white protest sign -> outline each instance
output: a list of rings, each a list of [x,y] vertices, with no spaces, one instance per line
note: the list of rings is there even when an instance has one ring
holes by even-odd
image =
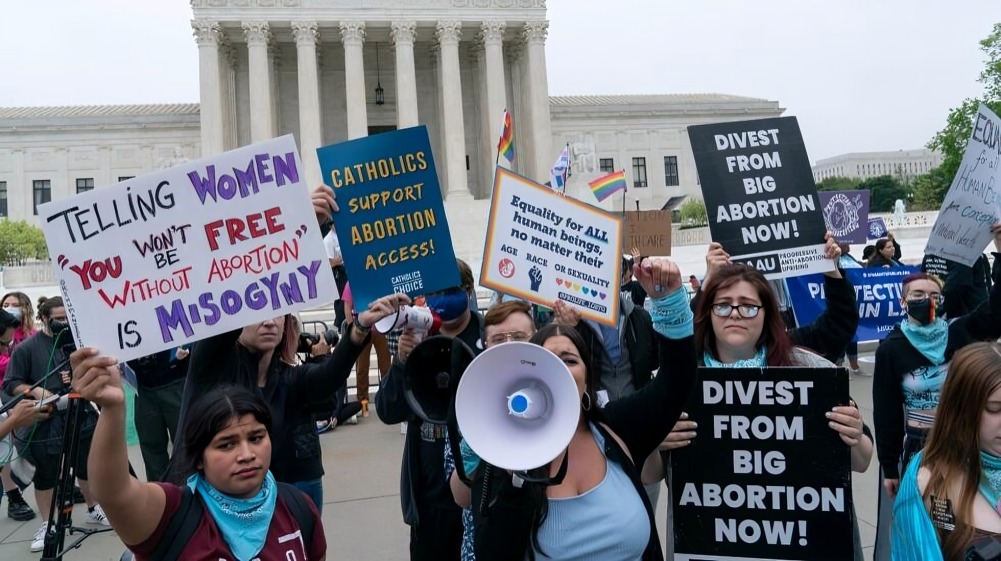
[[[330,302],[338,295],[328,262],[293,137],[289,135],[187,163],[39,206],[39,214],[77,346],[92,346],[123,361],[147,355],[288,313]]]
[[[503,168],[497,168],[480,282],[483,286],[546,306],[559,298],[579,309],[583,317],[614,326],[618,316],[622,225],[621,218],[572,198],[566,197]]]
[[[947,193],[925,248],[925,253],[953,260],[968,266],[973,265],[993,238],[989,227],[1001,219],[1001,191],[996,185],[1001,167],[1001,119],[984,105],[980,105],[960,168]]]

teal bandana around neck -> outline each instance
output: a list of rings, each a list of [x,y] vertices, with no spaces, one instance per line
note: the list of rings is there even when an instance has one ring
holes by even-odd
[[[268,470],[260,492],[250,499],[239,499],[224,494],[213,487],[197,473],[188,478],[187,484],[190,489],[200,494],[208,510],[235,558],[239,561],[250,561],[263,549],[276,505],[277,497],[277,487],[273,475]]]
[[[763,345],[753,357],[748,359],[743,359],[730,363],[725,363],[718,360],[711,356],[709,352],[704,352],[703,361],[705,366],[715,368],[758,368],[767,366],[766,355],[766,349]]]
[[[979,484],[979,490],[981,494],[994,509],[1001,515],[1001,500],[998,499],[1001,494],[1001,458],[989,454],[982,451],[980,453],[983,475]]]
[[[904,335],[913,346],[934,365],[938,366],[945,362],[945,352],[948,340],[948,322],[938,317],[930,324],[923,326],[913,323],[906,319],[902,321],[901,328]]]

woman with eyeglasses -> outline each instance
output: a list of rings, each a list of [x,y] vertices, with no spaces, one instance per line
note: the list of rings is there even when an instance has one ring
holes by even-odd
[[[694,302],[694,332],[700,366],[725,368],[793,366],[804,367],[835,368],[834,364],[819,353],[837,356],[854,334],[858,321],[858,312],[853,288],[838,270],[825,273],[826,310],[811,324],[788,330],[782,318],[776,295],[762,273],[747,265],[731,262],[720,244],[712,243],[707,256],[707,274],[698,297]],[[872,439],[863,423],[860,412],[853,401],[826,413],[831,428],[851,450],[851,469],[863,473],[870,463],[873,449]],[[685,413],[660,447],[663,452],[688,446],[696,436],[697,419],[691,419]],[[837,261],[841,252],[835,239],[827,234],[826,256]],[[863,559],[856,523],[855,528],[856,559]],[[668,508],[669,537],[674,517]]]

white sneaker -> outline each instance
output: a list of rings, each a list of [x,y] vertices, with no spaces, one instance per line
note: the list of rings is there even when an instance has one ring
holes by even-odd
[[[356,414],[344,422],[347,425],[356,425],[359,423],[358,414]]]
[[[39,552],[43,551],[45,543],[46,532],[48,528],[48,522],[43,522],[41,526],[34,535],[30,547],[30,552]]]
[[[862,377],[872,377],[872,374],[864,370],[858,369],[852,369],[851,372],[854,375]]]
[[[98,503],[92,510],[89,510],[85,518],[85,523],[95,525],[111,526],[102,508]]]

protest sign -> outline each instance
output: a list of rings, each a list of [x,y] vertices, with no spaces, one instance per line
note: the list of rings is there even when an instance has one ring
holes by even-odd
[[[333,218],[350,284],[356,310],[364,310],[370,302],[392,292],[402,292],[412,296],[427,294],[460,285],[460,281],[442,197],[426,127],[419,126],[366,137],[317,149],[318,159],[325,182],[334,189],[340,209]]]
[[[840,242],[863,244],[867,241],[868,217],[870,194],[869,190],[854,190],[852,191],[819,191],[818,193],[824,218],[828,231]]]
[[[971,136],[958,171],[946,195],[923,253],[940,256],[972,267],[993,237],[989,227],[1001,219],[1001,193],[996,186],[1001,172],[1001,119],[985,106],[981,104],[973,124]]]
[[[338,295],[304,177],[304,171],[291,134],[200,160],[188,162],[103,188],[40,205],[39,214],[77,346],[92,346],[123,361],[147,355],[277,316],[334,301]]]
[[[884,237],[888,234],[888,230],[884,220],[882,217],[868,218],[868,240],[877,240]]]
[[[671,256],[671,212],[663,210],[650,210],[646,211],[628,211],[624,213],[624,233],[622,247],[623,254],[629,255],[635,247],[641,256]]]
[[[791,117],[690,126],[688,130],[706,207],[712,239],[721,244],[735,262],[743,262],[759,270],[770,279],[833,270],[836,264],[825,256],[825,228],[809,161],[796,119]]]
[[[676,561],[841,560],[853,558],[852,498],[849,447],[843,443],[824,415],[837,405],[848,405],[848,374],[844,369],[788,368],[700,368],[698,384],[686,408],[690,419],[700,424],[698,434],[691,444],[672,452],[672,497]]]
[[[859,322],[855,340],[860,341],[882,340],[906,315],[900,306],[902,280],[908,275],[918,271],[918,267],[910,266],[901,267],[884,267],[861,269],[845,269],[843,273],[855,289],[859,313]],[[798,325],[806,325],[813,322],[826,308],[823,275],[817,274],[786,279],[788,290]]]
[[[559,298],[580,310],[582,317],[615,326],[618,317],[622,227],[621,218],[572,198],[566,197],[503,168],[498,168],[495,175],[494,187],[480,278],[480,285],[547,307]]]

